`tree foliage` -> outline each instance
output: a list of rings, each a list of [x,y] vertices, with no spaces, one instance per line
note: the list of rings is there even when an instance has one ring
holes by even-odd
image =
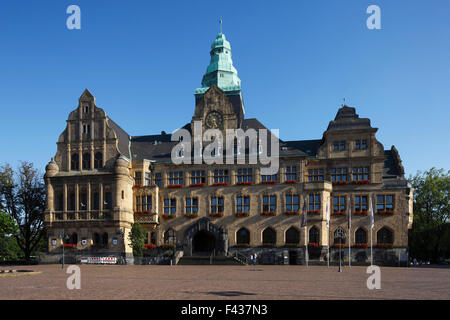
[[[444,169],[431,168],[429,171],[419,172],[414,176],[409,178],[414,188],[414,216],[413,227],[409,235],[409,244],[411,257],[437,262],[441,259],[449,256],[450,252],[450,187],[450,171],[445,172]]]
[[[129,239],[131,243],[131,245],[133,249],[133,255],[136,257],[141,257],[143,254],[143,249],[145,241],[145,235],[144,230],[141,224],[139,223],[133,223],[132,226],[129,236]]]
[[[31,254],[36,250],[40,243],[43,233],[43,219],[45,207],[46,191],[42,176],[33,166],[33,164],[28,162],[22,162],[16,172],[7,164],[0,167],[0,209],[4,210],[15,223],[17,230],[13,234],[20,249],[26,261],[30,261]]]

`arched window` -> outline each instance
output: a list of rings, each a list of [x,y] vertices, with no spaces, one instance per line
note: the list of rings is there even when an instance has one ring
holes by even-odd
[[[102,244],[106,247],[108,244],[108,233],[105,232],[102,236]]]
[[[298,244],[300,240],[300,232],[296,228],[292,226],[286,231],[285,238],[286,244]]]
[[[315,226],[313,226],[309,231],[309,244],[318,244],[320,243],[319,238],[319,231],[317,227]]]
[[[94,168],[97,169],[102,168],[103,164],[103,156],[101,152],[97,152],[96,154],[95,152],[94,161]]]
[[[336,229],[334,233],[334,244],[345,244],[346,238],[346,233],[343,228],[340,227]]]
[[[269,227],[264,230],[262,235],[263,237],[263,244],[269,244],[274,245],[276,242],[276,232],[273,228]]]
[[[250,242],[250,233],[246,228],[242,228],[238,230],[236,234],[236,243],[239,244],[247,244],[247,246]]]
[[[393,235],[392,231],[391,231],[385,227],[384,227],[378,231],[377,234],[377,243],[380,244],[392,244],[393,242]]]
[[[360,228],[358,228],[355,233],[355,243],[358,244],[367,244],[367,233],[364,229]]]
[[[91,166],[91,157],[89,153],[84,153],[82,156],[82,169],[85,170],[90,170]]]
[[[172,229],[168,229],[164,234],[164,243],[167,244],[176,244],[176,234],[174,230]]]
[[[75,153],[71,155],[71,170],[79,170],[79,155],[76,153]]]

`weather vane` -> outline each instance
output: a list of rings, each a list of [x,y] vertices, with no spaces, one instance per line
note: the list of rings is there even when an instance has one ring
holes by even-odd
[[[222,21],[221,17],[219,21],[220,25],[220,32],[222,35]]]

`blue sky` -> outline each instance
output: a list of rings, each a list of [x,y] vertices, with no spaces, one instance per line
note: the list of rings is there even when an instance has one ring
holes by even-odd
[[[223,18],[223,31],[231,44],[234,64],[241,79],[247,119],[256,117],[269,128],[279,128],[283,140],[320,139],[346,96],[348,105],[355,107],[360,117],[370,118],[373,126],[379,128],[377,137],[387,150],[394,144],[399,151],[408,175],[434,167],[450,169],[450,146],[448,130],[450,114],[450,0],[368,1],[359,0],[257,1],[110,1],[50,0],[44,1],[2,0],[0,4],[0,106],[1,110],[0,141],[0,164],[7,162],[16,167],[20,160],[32,161],[42,170],[56,151],[56,141],[65,127],[68,114],[77,106],[78,98],[86,87],[94,94],[98,106],[131,135],[155,134],[163,130],[170,132],[190,121],[194,110],[194,90],[198,87],[208,64],[210,46],[219,30],[218,18]],[[66,25],[66,7],[76,3],[81,9],[81,30],[67,30]],[[381,8],[381,30],[368,30],[366,8],[373,3]]]

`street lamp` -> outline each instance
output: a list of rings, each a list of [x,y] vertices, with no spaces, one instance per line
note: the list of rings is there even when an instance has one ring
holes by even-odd
[[[342,243],[345,238],[346,238],[346,234],[345,233],[342,229],[338,229],[335,234],[335,236],[337,236],[339,240],[339,268],[338,272],[342,272],[341,261],[341,255]]]
[[[62,261],[62,269],[64,269],[64,240],[65,240],[69,239],[69,235],[65,232],[64,227],[61,232],[59,234],[59,238],[62,239],[62,246],[63,250]]]

